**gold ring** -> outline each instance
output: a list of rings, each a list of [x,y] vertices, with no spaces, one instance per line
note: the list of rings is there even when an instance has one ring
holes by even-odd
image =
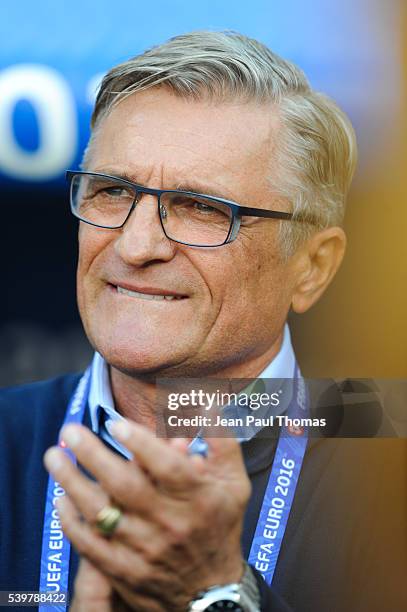
[[[105,536],[111,536],[114,532],[116,528],[122,517],[122,513],[120,509],[114,506],[107,505],[99,511],[96,517],[95,523],[98,530]]]

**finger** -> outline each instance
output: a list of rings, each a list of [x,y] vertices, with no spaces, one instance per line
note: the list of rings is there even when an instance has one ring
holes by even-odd
[[[208,461],[214,463],[219,463],[220,461],[225,464],[234,463],[237,461],[241,463],[241,450],[240,445],[235,437],[216,437],[209,434],[205,439],[208,445]]]
[[[167,440],[168,444],[178,451],[184,454],[188,454],[189,443],[190,445],[191,439],[189,438],[171,438]]]
[[[47,469],[58,482],[64,490],[73,500],[77,509],[88,522],[92,522],[100,510],[110,502],[108,495],[102,489],[99,484],[93,481],[82,473],[72,462],[66,454],[58,447],[52,447],[46,451],[44,458],[44,464]]]
[[[222,425],[210,424],[202,428],[201,434],[209,446],[208,451],[208,456],[210,454],[219,456],[228,454],[236,449],[240,446],[237,440],[235,432],[230,427]]]
[[[158,482],[162,485],[173,490],[189,490],[196,485],[200,484],[200,473],[195,468],[188,455],[166,441],[158,438],[148,429],[140,425],[124,420],[113,424],[111,431],[114,436],[130,450],[141,466]]]
[[[81,520],[79,513],[70,499],[65,496],[58,499],[57,506],[62,528],[66,536],[76,549],[80,556],[89,560],[95,568],[110,577],[132,584],[143,578],[148,570],[148,566],[141,556],[114,539],[108,540],[99,534],[88,523]]]
[[[115,503],[99,485],[82,474],[60,448],[54,447],[47,451],[44,457],[45,464],[64,489],[69,500],[90,525],[97,526],[98,514],[105,508]],[[143,515],[130,514],[128,510],[123,509],[123,513],[114,531],[113,537],[127,546],[142,553],[147,558],[154,556],[164,540],[167,522],[162,520],[161,512],[170,507],[169,499],[160,503],[153,513],[153,508]]]
[[[107,578],[90,562],[83,557],[80,562],[78,571],[75,581],[75,590],[74,599],[71,608],[73,612],[111,612],[111,602],[113,591],[111,584]]]
[[[162,544],[165,538],[165,534],[160,526],[134,515],[130,515],[123,513],[111,537],[132,549],[142,554],[144,558],[148,559],[158,555],[162,548]],[[99,507],[98,512],[90,511],[87,507],[81,508],[80,504],[84,501],[78,503],[75,498],[66,493],[65,497],[67,501],[79,516],[83,516],[92,527],[97,530],[98,513],[103,509],[111,503]]]
[[[129,462],[108,449],[88,428],[76,425],[70,425],[63,428],[61,435],[63,440],[77,458],[81,465],[93,475],[105,491],[123,507],[131,511],[151,516],[158,505],[157,492],[150,480],[136,462]]]

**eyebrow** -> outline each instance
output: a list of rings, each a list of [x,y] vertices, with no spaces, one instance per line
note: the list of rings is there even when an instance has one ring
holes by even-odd
[[[192,181],[188,182],[178,182],[175,187],[165,187],[165,189],[172,190],[177,190],[191,192],[231,201],[235,201],[231,196],[223,195],[217,190],[212,189],[214,188],[197,181]],[[138,180],[136,174],[125,171],[118,172],[112,168],[103,168],[103,170],[98,169],[97,173],[109,175],[121,179],[146,187],[149,186]]]
[[[183,191],[193,192],[196,193],[226,200],[230,200],[234,201],[232,198],[220,193],[218,190],[214,190],[213,187],[197,182],[192,182],[186,183],[182,182],[178,183],[175,189]]]

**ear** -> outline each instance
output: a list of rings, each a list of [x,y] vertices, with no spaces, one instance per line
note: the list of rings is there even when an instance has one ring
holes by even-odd
[[[346,246],[346,237],[344,231],[339,227],[331,227],[315,233],[305,244],[301,246],[296,254],[299,272],[298,281],[292,296],[292,309],[299,314],[306,311],[317,301],[327,288],[337,271],[342,261]]]

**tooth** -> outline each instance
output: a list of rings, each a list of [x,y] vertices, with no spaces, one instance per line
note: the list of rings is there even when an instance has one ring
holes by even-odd
[[[134,291],[127,290],[119,286],[117,286],[117,290],[119,293],[127,295],[133,297],[150,300],[166,300],[181,299],[175,296],[169,296],[149,294],[142,293]]]

